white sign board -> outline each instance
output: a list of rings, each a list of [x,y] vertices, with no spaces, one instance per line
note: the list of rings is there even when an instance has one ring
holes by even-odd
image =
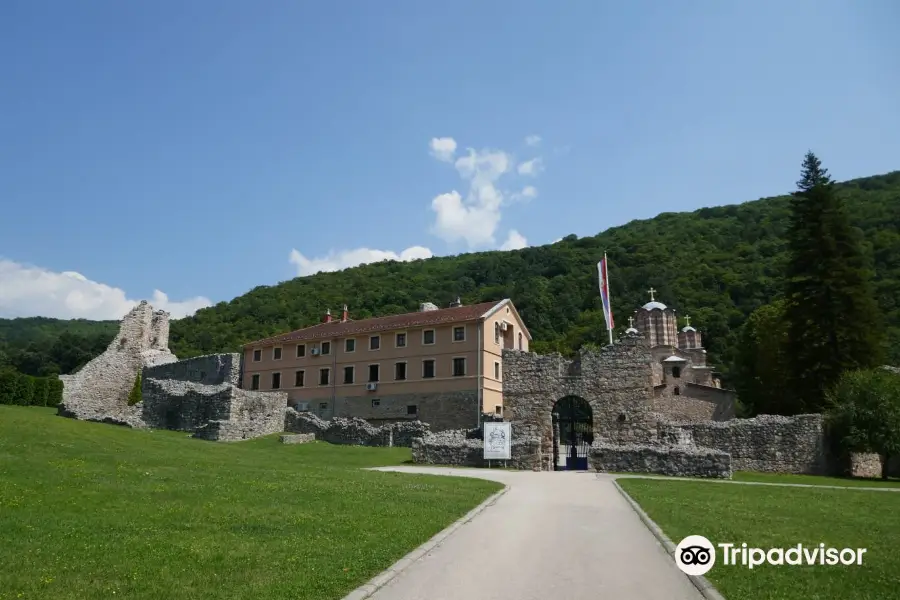
[[[507,422],[484,422],[484,454],[483,458],[487,460],[507,460],[511,459],[511,423]]]

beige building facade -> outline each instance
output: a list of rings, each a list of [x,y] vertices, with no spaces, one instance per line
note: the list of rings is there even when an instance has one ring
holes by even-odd
[[[511,301],[505,300],[464,306],[458,301],[445,309],[425,302],[417,312],[360,320],[351,320],[346,305],[339,318],[327,313],[320,324],[247,344],[243,350],[242,388],[262,391],[281,390],[287,392],[289,405],[300,411],[309,411],[323,418],[340,417],[360,417],[377,424],[417,419],[429,423],[434,431],[478,426],[482,413],[502,414],[502,353],[504,349],[528,351],[531,336]]]

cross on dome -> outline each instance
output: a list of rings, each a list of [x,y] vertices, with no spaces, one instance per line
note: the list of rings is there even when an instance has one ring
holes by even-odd
[[[686,324],[689,328],[690,326],[690,316],[688,315],[685,317],[686,321]]]
[[[658,291],[651,287],[648,291],[651,297],[651,302],[654,302],[655,300],[654,294]]]
[[[630,328],[631,327],[633,327],[634,323],[634,318],[630,316],[628,319]]]

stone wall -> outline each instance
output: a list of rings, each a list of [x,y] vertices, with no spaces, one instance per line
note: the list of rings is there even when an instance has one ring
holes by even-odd
[[[241,370],[241,355],[237,353],[207,355],[144,368],[142,378],[148,379],[186,381],[206,385],[219,385],[225,383],[235,385],[239,382]]]
[[[598,471],[611,472],[648,473],[672,476],[715,478],[731,479],[732,474],[731,458],[728,453],[713,449],[688,446],[641,445],[635,444],[618,445],[601,443],[592,446],[589,458],[592,467]]]
[[[142,302],[125,316],[120,325],[119,332],[103,353],[93,359],[75,374],[59,376],[64,385],[63,399],[58,408],[58,415],[74,418],[114,423],[136,427],[144,426],[140,417],[140,409],[128,405],[128,396],[139,373],[144,367],[174,362],[178,359],[168,351],[168,314],[162,311],[156,311],[146,302]]]
[[[849,466],[847,469],[847,474],[853,477],[872,478],[881,478],[883,469],[883,457],[876,453],[851,453],[849,459]],[[893,456],[888,459],[887,474],[890,477],[900,477],[900,456]]]
[[[280,436],[280,441],[285,444],[298,444],[309,443],[315,441],[315,437],[314,434],[286,434]]]
[[[481,439],[468,437],[465,430],[434,433],[414,440],[412,447],[413,462],[419,464],[452,465],[458,466],[487,467],[489,462],[483,458],[484,447]],[[504,464],[508,467],[527,470],[541,470],[541,441],[536,438],[513,438],[511,445],[511,459],[507,461],[490,461],[493,466]]]
[[[733,470],[807,474],[828,474],[831,470],[825,438],[823,419],[821,415],[800,415],[792,417],[762,415],[752,419],[735,419],[723,422],[683,423],[669,425],[688,431],[696,446],[712,448],[731,454],[731,466]]]
[[[369,396],[341,397],[336,398],[335,407],[331,406],[331,399],[310,401],[311,408],[317,408],[320,402],[328,404],[327,412],[337,417],[364,419],[374,424],[387,424],[418,420],[428,423],[433,431],[450,430],[477,426],[481,417],[481,408],[476,390],[437,393],[417,393],[393,395],[380,395],[373,393]],[[416,406],[417,410],[415,414],[408,414],[409,406]],[[372,398],[377,398],[379,402],[378,406],[373,406]]]
[[[591,405],[595,435],[602,441],[621,443],[650,441],[656,437],[656,423],[658,419],[653,410],[652,367],[651,355],[646,341],[640,336],[622,338],[617,344],[595,351],[582,350],[575,360],[568,360],[557,354],[545,355],[507,350],[503,350],[503,374],[504,416],[512,425],[514,438],[540,438],[544,455],[552,453],[552,436],[551,413],[556,401],[568,395],[580,396]]]
[[[227,404],[227,416],[221,419],[211,420],[197,428],[194,433],[194,437],[213,441],[236,441],[254,438],[284,431],[287,396],[286,392],[264,392],[244,390],[230,384],[223,384],[228,393]]]
[[[389,424],[379,427],[374,426],[362,419],[337,417],[330,420],[324,420],[311,413],[300,412],[288,407],[284,419],[284,431],[293,433],[312,434],[318,440],[336,444],[371,446],[395,446],[412,447],[414,439],[422,437],[429,432],[429,425],[420,421],[405,422]]]

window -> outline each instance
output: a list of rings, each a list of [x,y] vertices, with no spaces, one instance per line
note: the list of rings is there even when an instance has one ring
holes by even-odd
[[[672,368],[672,376],[675,378],[680,378],[681,371],[680,367],[676,366]]]
[[[520,331],[518,334],[518,350],[521,351],[523,350],[523,335]]]
[[[301,358],[306,356],[306,345],[304,344],[298,344],[297,346],[296,353],[296,357]]]
[[[259,390],[260,382],[260,375],[258,374],[253,374],[251,380],[251,390]]]
[[[299,370],[295,372],[295,387],[304,387],[305,383],[305,370]]]
[[[371,336],[370,338],[369,349],[372,350],[376,350],[380,349],[380,336]]]
[[[406,333],[396,333],[395,345],[397,348],[401,348],[406,347]]]
[[[280,347],[276,347],[274,348],[273,349],[273,360],[280,360],[282,357],[282,348]]]
[[[280,389],[281,385],[281,373],[277,372],[272,374],[272,384],[271,388],[274,390]]]
[[[416,415],[417,413],[417,405],[408,405],[407,408],[407,414],[410,415]]]
[[[374,409],[375,408],[380,406],[380,399],[374,398],[371,401],[371,405]]]
[[[423,360],[423,378],[435,378],[435,362],[433,359]]]
[[[319,404],[320,415],[325,413],[326,412],[328,408],[328,404],[324,402]]]
[[[355,352],[355,344],[356,340],[353,338],[348,338],[350,339],[345,339],[345,353],[351,353]]]
[[[319,385],[329,385],[330,379],[330,368],[322,368],[320,370]]]
[[[431,345],[435,343],[435,332],[433,329],[423,330],[423,345]]]
[[[379,364],[373,364],[369,366],[369,373],[368,382],[379,382]]]
[[[500,344],[501,331],[499,323],[495,323],[494,326],[494,343],[496,344]]]
[[[261,360],[261,349],[257,349],[253,351],[253,362],[260,362]]]
[[[466,358],[453,358],[453,376],[457,377],[461,376],[465,376],[466,366]]]
[[[678,386],[677,385],[674,389],[674,395],[678,396],[679,394],[680,396],[680,390]]]
[[[343,384],[354,384],[354,372],[355,370],[353,366],[344,366],[344,373]]]
[[[502,415],[502,405],[496,405],[495,408],[495,414],[498,415]]]
[[[453,328],[453,342],[460,342],[465,341],[466,337],[466,330],[465,326],[457,326]]]
[[[496,380],[500,380],[501,372],[501,370],[500,363],[495,361],[494,364],[494,379]]]
[[[407,362],[399,362],[395,364],[395,380],[407,380]]]
[[[331,351],[331,342],[322,342],[321,347],[321,354],[324,355],[330,355]]]

